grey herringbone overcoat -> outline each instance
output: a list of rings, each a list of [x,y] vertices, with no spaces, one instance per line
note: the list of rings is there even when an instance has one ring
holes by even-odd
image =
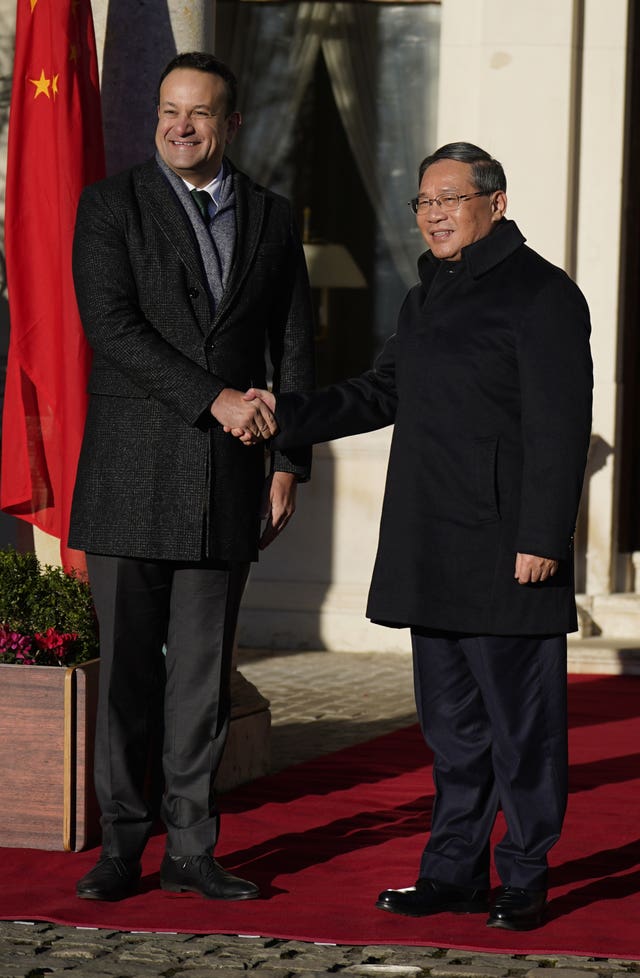
[[[259,502],[265,474],[264,448],[248,449],[223,431],[210,415],[209,405],[224,387],[265,386],[266,375],[265,349],[269,350],[276,390],[309,389],[313,383],[313,341],[307,276],[302,249],[287,200],[259,186],[239,171],[233,170],[237,236],[233,264],[227,288],[214,313],[193,226],[154,159],[85,189],[79,203],[73,254],[74,277],[81,319],[95,357],[89,383],[90,401],[73,502],[69,545],[86,551],[150,559],[196,560],[202,557],[239,561],[256,560],[259,529]],[[308,478],[311,457],[308,450],[275,455],[274,467]]]

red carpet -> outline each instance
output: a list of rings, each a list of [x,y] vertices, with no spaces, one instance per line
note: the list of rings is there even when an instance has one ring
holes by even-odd
[[[413,883],[427,830],[432,794],[429,759],[417,728],[413,727],[290,769],[240,789],[222,799],[223,833],[218,853],[225,866],[259,882],[265,898],[247,903],[221,904],[194,896],[159,892],[157,872],[164,844],[163,836],[152,838],[144,857],[143,893],[115,905],[75,899],[74,881],[93,865],[97,851],[73,854],[1,849],[0,919],[41,921],[135,931],[246,934],[342,944],[406,944],[518,953],[559,953],[640,959],[640,677],[573,677],[570,686],[571,797],[563,839],[553,851],[550,921],[538,931],[517,934],[486,928],[483,916],[440,915],[416,920],[377,911],[373,905],[379,889]]]

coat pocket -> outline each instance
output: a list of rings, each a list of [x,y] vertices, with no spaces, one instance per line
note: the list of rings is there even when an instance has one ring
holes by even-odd
[[[491,522],[500,518],[497,488],[497,463],[498,439],[491,437],[475,439],[473,447],[473,464],[477,513],[477,519],[481,522]]]

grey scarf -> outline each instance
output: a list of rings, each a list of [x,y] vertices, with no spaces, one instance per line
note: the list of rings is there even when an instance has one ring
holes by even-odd
[[[187,214],[197,239],[209,287],[213,313],[218,306],[227,285],[232,265],[236,239],[235,197],[233,185],[233,174],[223,161],[223,178],[217,211],[207,227],[184,181],[168,167],[156,152],[156,161],[178,197]]]

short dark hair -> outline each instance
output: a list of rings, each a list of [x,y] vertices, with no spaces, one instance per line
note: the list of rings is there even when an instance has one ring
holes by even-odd
[[[157,99],[158,105],[160,100],[160,86],[169,73],[177,69],[192,69],[220,76],[224,80],[226,88],[226,102],[227,116],[234,112],[237,104],[237,80],[232,70],[224,63],[211,54],[204,52],[187,52],[176,55],[167,65],[163,71],[158,82]]]
[[[478,191],[486,193],[492,193],[499,190],[506,191],[507,183],[503,168],[499,161],[492,158],[490,154],[476,145],[466,142],[454,142],[442,146],[420,163],[418,174],[418,184],[420,185],[425,171],[434,163],[440,160],[453,160],[469,164],[471,168],[471,178]]]

